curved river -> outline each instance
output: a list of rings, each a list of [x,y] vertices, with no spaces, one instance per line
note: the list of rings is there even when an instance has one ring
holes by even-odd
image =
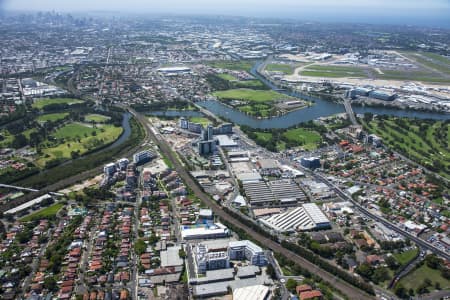
[[[118,139],[108,146],[101,150],[103,150],[111,149],[118,146],[122,144],[128,139],[131,134],[131,128],[130,124],[131,114],[127,112],[123,113],[123,117],[121,127],[122,125],[123,131],[121,135],[120,135]]]
[[[344,106],[340,104],[297,92],[284,91],[280,91],[278,87],[273,84],[257,73],[257,69],[261,64],[261,62],[254,65],[250,73],[263,82],[272,89],[283,94],[301,99],[315,102],[315,104],[309,107],[293,111],[279,117],[275,117],[267,119],[256,119],[237,110],[225,105],[218,101],[211,100],[198,102],[196,103],[218,116],[240,125],[246,125],[251,127],[260,129],[269,128],[285,128],[293,126],[300,123],[335,114],[345,112]],[[450,119],[450,114],[442,114],[434,112],[428,112],[409,110],[404,110],[395,108],[373,107],[353,106],[354,112],[358,114],[366,113],[371,113],[381,115],[390,115],[402,117],[445,120]]]

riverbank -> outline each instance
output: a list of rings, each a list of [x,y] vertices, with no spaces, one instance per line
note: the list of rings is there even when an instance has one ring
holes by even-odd
[[[287,113],[280,117],[275,117],[268,119],[257,119],[247,115],[235,109],[229,107],[220,102],[210,100],[197,102],[195,103],[208,110],[217,116],[239,125],[245,125],[257,129],[286,128],[294,126],[301,123],[310,121],[321,117],[325,117],[345,112],[343,104],[331,102],[320,98],[304,94],[297,92],[280,90],[280,88],[268,81],[256,72],[257,68],[261,61],[252,67],[251,74],[261,80],[272,89],[280,93],[288,95],[302,100],[313,101],[315,105],[291,112]],[[387,115],[399,117],[403,117],[425,119],[446,120],[450,119],[450,114],[443,114],[435,112],[428,112],[408,110],[400,110],[395,108],[383,107],[354,106],[353,108],[355,113],[359,114],[370,113],[376,115]]]

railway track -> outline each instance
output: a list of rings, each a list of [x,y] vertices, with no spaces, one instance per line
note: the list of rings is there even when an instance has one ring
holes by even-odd
[[[189,174],[177,158],[175,154],[166,142],[156,137],[151,129],[152,127],[147,119],[132,109],[128,110],[141,122],[150,138],[158,146],[160,150],[172,163],[175,169],[186,184],[200,200],[209,206],[217,216],[233,225],[242,229],[254,239],[269,249],[282,255],[291,260],[303,268],[320,277],[341,292],[351,299],[375,299],[374,297],[326,271],[320,268],[304,258],[289,250],[283,247],[278,243],[260,234],[222,210],[222,207],[212,200],[200,187]]]

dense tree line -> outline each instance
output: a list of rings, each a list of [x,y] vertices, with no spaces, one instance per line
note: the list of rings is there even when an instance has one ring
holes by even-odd
[[[249,85],[244,81],[239,81],[235,82],[224,79],[215,74],[210,73],[206,75],[206,79],[209,84],[213,90],[217,91],[220,90],[226,90],[238,88],[249,88],[259,90],[266,90],[270,88],[263,84],[261,85]]]
[[[81,224],[82,220],[82,216],[75,216],[72,220],[65,228],[61,236],[51,245],[47,249],[45,253],[45,257],[49,260],[49,268],[54,274],[58,274],[61,269],[61,265],[65,256],[67,252],[67,248],[72,241],[73,233],[77,227]]]
[[[1,116],[0,119],[0,126],[16,121],[26,116],[27,115],[27,111],[25,105],[21,105],[17,106],[15,111],[6,115]]]

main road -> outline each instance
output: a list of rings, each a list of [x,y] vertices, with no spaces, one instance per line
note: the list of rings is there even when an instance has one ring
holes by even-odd
[[[398,226],[379,216],[374,214],[367,209],[356,201],[341,189],[337,186],[330,182],[321,174],[314,172],[313,174],[316,179],[323,182],[335,191],[338,195],[347,200],[351,202],[362,212],[374,220],[381,223],[390,229],[398,233],[399,234],[408,238],[419,245],[419,246],[445,258],[446,260],[450,260],[450,255],[444,251],[440,249],[420,238],[416,236],[409,233]]]
[[[284,248],[276,242],[255,231],[246,225],[235,219],[227,213],[205,193],[189,174],[178,159],[168,144],[161,139],[157,138],[154,133],[153,128],[148,119],[143,116],[132,109],[127,109],[139,120],[146,130],[148,135],[159,148],[163,155],[165,155],[172,163],[179,175],[201,201],[209,206],[218,217],[227,222],[243,230],[253,238],[269,249],[280,254],[293,261],[300,266],[315,274],[346,295],[351,299],[374,299],[373,296],[369,295],[363,291],[315,265],[309,261],[289,250]]]

